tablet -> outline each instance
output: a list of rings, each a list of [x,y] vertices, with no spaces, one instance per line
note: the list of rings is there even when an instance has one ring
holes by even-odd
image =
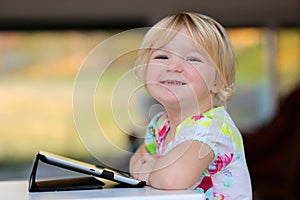
[[[42,162],[49,164],[66,169],[77,172],[96,177],[105,179],[130,186],[135,187],[142,187],[146,185],[147,184],[143,181],[137,180],[128,176],[122,174],[114,170],[107,168],[101,168],[98,166],[94,165],[84,162],[65,157],[51,153],[43,151],[39,151],[38,155],[37,155]]]

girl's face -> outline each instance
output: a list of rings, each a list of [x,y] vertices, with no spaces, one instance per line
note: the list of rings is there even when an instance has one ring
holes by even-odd
[[[180,105],[180,107],[185,109],[188,107],[194,109],[196,105],[198,110],[206,110],[212,108],[212,102],[211,91],[216,90],[215,82],[216,70],[214,66],[207,61],[197,48],[187,32],[186,28],[182,28],[166,45],[161,48],[154,51],[150,58],[147,69],[146,80],[146,87],[151,96],[160,102],[166,107],[171,106],[176,106]]]

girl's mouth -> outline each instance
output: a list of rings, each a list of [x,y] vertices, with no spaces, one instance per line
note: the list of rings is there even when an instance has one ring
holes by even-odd
[[[159,83],[164,85],[173,86],[177,86],[186,85],[186,83],[180,81],[174,80],[167,80],[163,81],[160,81]]]

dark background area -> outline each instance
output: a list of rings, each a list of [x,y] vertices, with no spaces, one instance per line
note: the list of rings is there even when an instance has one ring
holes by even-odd
[[[102,28],[109,29],[129,28],[143,26],[150,26],[166,15],[182,11],[191,11],[203,13],[213,17],[227,27],[262,26],[269,26],[273,27],[280,26],[299,26],[299,0],[267,0],[263,1],[257,0],[248,1],[232,0],[209,0],[187,0],[183,2],[179,0],[166,0],[162,1],[156,0],[151,1],[129,0],[125,1],[119,0],[112,0],[108,1],[100,0],[65,0],[61,1],[35,0],[20,1],[16,0],[0,0],[0,29],[69,29],[76,28],[87,29]]]

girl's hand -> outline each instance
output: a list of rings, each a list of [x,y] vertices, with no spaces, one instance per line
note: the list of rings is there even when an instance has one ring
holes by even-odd
[[[147,152],[144,156],[137,161],[135,166],[134,167],[133,172],[134,170],[133,176],[137,179],[143,181],[145,181],[148,185],[148,179],[149,175],[152,171],[154,165],[156,161],[156,158],[148,153]]]

